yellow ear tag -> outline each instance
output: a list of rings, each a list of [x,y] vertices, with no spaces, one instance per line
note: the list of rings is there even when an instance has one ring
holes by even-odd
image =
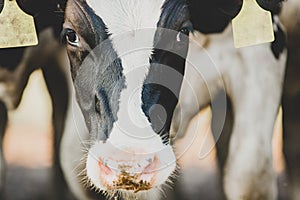
[[[0,14],[0,48],[7,48],[14,47],[29,46],[38,45],[38,40],[33,17],[23,12],[19,7],[16,0],[4,0],[4,6],[2,11]]]
[[[243,0],[243,5],[239,14],[232,20],[232,24],[234,41],[234,46],[237,48],[266,43],[274,41],[274,34],[272,21],[272,17],[270,12],[265,10],[259,6],[256,0]]]

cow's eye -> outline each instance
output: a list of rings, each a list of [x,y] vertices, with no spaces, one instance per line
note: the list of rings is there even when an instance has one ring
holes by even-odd
[[[74,30],[70,29],[67,29],[65,33],[65,38],[69,45],[77,47],[79,46],[79,38],[77,34]]]
[[[184,40],[184,38],[188,37],[190,30],[190,29],[186,27],[181,29],[180,29],[176,37],[177,42],[180,42]]]

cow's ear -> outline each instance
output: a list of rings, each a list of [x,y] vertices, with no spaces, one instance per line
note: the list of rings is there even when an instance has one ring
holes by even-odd
[[[54,14],[58,15],[64,11],[66,5],[66,1],[68,0],[33,0],[17,0],[17,2],[20,8],[26,13],[33,16],[37,16],[49,12],[56,13]],[[5,0],[0,0],[0,4],[2,2]]]
[[[191,17],[191,20],[195,29],[203,33],[218,33],[223,31],[227,26],[233,17],[234,18],[238,14],[241,8],[242,4],[242,0],[209,0],[204,1],[200,0],[187,0],[188,5]]]
[[[272,12],[272,14],[279,14],[281,10],[282,6],[282,2],[285,0],[256,0],[259,5],[264,9]]]
[[[218,10],[232,19],[236,17],[240,11],[242,7],[243,1],[244,0],[218,0]]]
[[[49,1],[45,1],[33,0],[17,0],[17,2],[20,8],[26,13],[30,15],[35,16],[46,11],[48,5],[46,4],[49,4]]]

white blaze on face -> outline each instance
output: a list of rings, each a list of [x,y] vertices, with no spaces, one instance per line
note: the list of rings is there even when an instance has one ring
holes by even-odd
[[[149,1],[141,0],[87,0],[87,3],[102,20],[107,27],[114,49],[121,60],[125,79],[126,88],[121,91],[119,110],[117,114],[118,119],[114,124],[113,128],[106,143],[100,142],[95,143],[89,152],[87,164],[87,172],[93,183],[103,190],[103,183],[99,182],[99,171],[97,163],[99,159],[110,159],[106,164],[110,165],[118,171],[118,166],[113,160],[122,160],[126,159],[129,163],[138,163],[142,169],[147,166],[139,163],[150,159],[157,158],[158,162],[156,168],[161,168],[154,185],[160,184],[166,180],[171,173],[175,170],[176,160],[171,146],[164,145],[160,136],[154,132],[148,119],[142,109],[142,91],[143,83],[148,73],[150,66],[149,59],[152,53],[155,34],[160,17],[164,0],[153,0]],[[115,177],[105,177],[105,182],[112,182]],[[135,169],[133,166],[129,171],[134,173]],[[136,173],[140,170],[136,168]]]

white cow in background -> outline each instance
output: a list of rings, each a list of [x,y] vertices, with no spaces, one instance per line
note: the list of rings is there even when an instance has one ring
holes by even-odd
[[[2,145],[7,125],[9,121],[8,116],[8,111],[15,110],[19,105],[26,85],[30,76],[34,70],[41,69],[47,86],[47,89],[51,98],[52,108],[53,142],[53,170],[50,182],[53,183],[49,189],[54,191],[52,198],[56,199],[67,198],[67,192],[66,184],[63,177],[59,162],[59,149],[65,122],[66,109],[66,105],[68,101],[66,81],[64,72],[68,66],[66,61],[65,50],[59,41],[59,38],[63,22],[63,9],[65,2],[64,0],[48,0],[44,1],[28,0],[18,0],[18,4],[23,11],[34,16],[35,23],[39,41],[38,45],[30,47],[6,48],[0,48],[0,200],[4,194],[6,171],[6,164],[2,149]],[[0,0],[0,11],[3,7],[3,3],[7,1]],[[32,109],[36,109],[33,104]]]
[[[183,83],[179,105],[176,109],[172,126],[173,133],[173,137],[178,138],[183,136],[190,121],[198,112],[201,108],[205,107],[216,94],[216,90],[221,90],[225,88],[229,99],[233,105],[227,112],[226,122],[221,136],[220,133],[223,121],[223,115],[217,109],[219,108],[217,102],[215,111],[216,117],[213,118],[212,127],[217,144],[219,164],[222,169],[226,164],[227,146],[229,142],[231,146],[229,151],[238,151],[232,157],[227,159],[235,160],[240,152],[245,152],[240,154],[245,160],[241,159],[240,168],[248,166],[250,171],[254,172],[250,168],[259,168],[262,164],[261,160],[256,160],[257,156],[262,156],[265,152],[270,154],[271,142],[266,143],[260,138],[254,138],[255,133],[259,134],[268,127],[269,137],[272,137],[272,125],[274,122],[275,117],[266,117],[272,113],[270,109],[273,104],[281,101],[281,92],[283,92],[283,134],[284,153],[286,161],[286,167],[288,178],[288,193],[290,198],[294,200],[300,199],[300,149],[299,145],[300,139],[299,133],[300,127],[300,41],[300,2],[297,0],[289,0],[283,4],[283,8],[279,17],[287,33],[287,46],[288,52],[286,70],[284,66],[285,62],[285,53],[274,67],[272,72],[270,65],[268,70],[268,64],[272,64],[271,60],[267,58],[266,52],[254,57],[250,60],[244,59],[246,54],[249,56],[252,52],[256,52],[258,47],[251,47],[234,50],[232,46],[231,28],[227,28],[228,34],[218,35],[207,35],[199,34],[196,39],[202,48],[202,58],[196,54],[189,54],[190,59],[198,60],[199,65],[195,65],[187,67],[186,78]],[[235,183],[241,185],[248,182],[246,174],[238,176],[239,168],[233,169],[233,173],[226,169],[220,173],[225,174],[236,174],[238,178]],[[240,103],[242,98],[238,95],[243,93],[249,93],[245,105],[240,105],[241,111],[239,115],[236,106]],[[223,74],[221,78],[216,72],[215,77],[203,75],[213,66]],[[245,135],[245,138],[240,137],[240,140],[229,141],[229,132],[233,130],[232,137],[236,134]],[[245,156],[251,152],[246,149],[256,148],[257,152],[253,154],[253,161]],[[223,179],[228,191],[234,186],[226,184],[228,179]],[[206,64],[199,62],[204,57],[208,60]],[[254,104],[259,102],[261,107],[253,107]],[[257,184],[257,188],[264,188],[264,185]],[[260,146],[262,152],[258,151],[256,144]],[[242,122],[249,125],[247,127],[239,124]],[[227,161],[227,166],[232,165],[231,161]],[[241,127],[244,131],[237,133]],[[279,22],[278,18],[275,18],[275,22]],[[279,30],[275,25],[274,30]],[[251,180],[255,174],[249,177]],[[248,143],[249,140],[253,142],[252,144]],[[214,103],[211,108],[214,110]],[[282,91],[284,77],[284,87]],[[194,75],[198,73],[198,77]],[[216,99],[220,100],[220,96]]]
[[[276,177],[273,171],[272,160],[272,138],[274,124],[280,103],[285,69],[286,51],[283,52],[277,60],[270,50],[270,44],[261,45],[239,49],[234,48],[231,28],[230,26],[221,34],[201,36],[207,45],[204,49],[193,42],[190,46],[190,50],[187,60],[194,64],[186,67],[186,77],[183,83],[178,106],[173,119],[173,133],[183,134],[186,130],[189,121],[200,111],[198,110],[205,107],[221,92],[227,91],[228,99],[222,93],[219,97],[219,102],[212,103],[213,120],[213,131],[216,140],[220,140],[221,145],[217,145],[218,156],[221,156],[220,160],[220,164],[224,170],[224,183],[226,195],[229,199],[240,199],[245,195],[245,199],[276,199]],[[229,145],[229,149],[223,145],[229,141],[228,135],[221,134],[225,117],[227,100],[231,101],[233,110],[234,122]],[[268,191],[273,196],[260,196],[264,191]],[[228,157],[225,164],[226,151],[228,151]],[[250,194],[245,191],[252,191]],[[256,188],[253,190],[248,187]],[[250,187],[248,183],[252,183]]]

